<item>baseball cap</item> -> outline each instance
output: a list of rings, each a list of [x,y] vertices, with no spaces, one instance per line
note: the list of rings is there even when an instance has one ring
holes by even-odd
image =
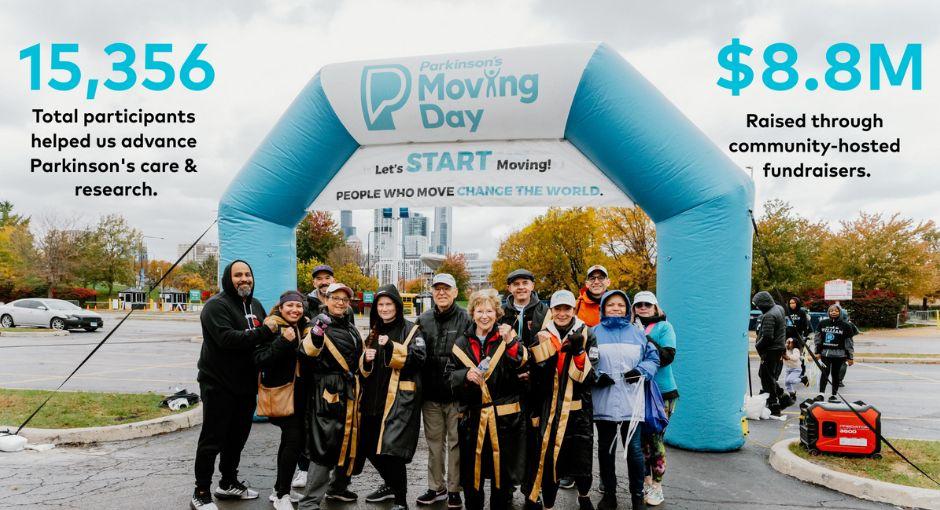
[[[590,276],[593,272],[598,271],[602,272],[605,277],[606,277],[610,276],[606,268],[602,265],[592,265],[587,271],[586,276]]]
[[[535,279],[533,273],[525,269],[518,269],[513,271],[507,276],[506,281],[507,284],[511,284],[515,280],[521,278],[525,278],[534,281]]]
[[[333,276],[334,272],[331,266],[325,264],[321,264],[313,268],[312,272],[312,276],[316,276],[319,272],[326,272]]]
[[[437,284],[444,284],[452,288],[456,288],[457,284],[454,277],[450,274],[446,273],[438,273],[433,277],[432,282],[432,287]]]
[[[634,297],[634,305],[638,303],[648,303],[654,305],[658,305],[658,301],[654,293],[647,291],[642,291],[637,293]]]
[[[326,292],[328,295],[334,293],[332,292],[341,291],[346,292],[350,298],[354,298],[354,294],[351,288],[342,283],[336,282],[337,283],[330,284]]]
[[[573,293],[567,290],[559,290],[552,294],[550,301],[550,308],[554,308],[560,305],[567,305],[573,307],[577,304]]]

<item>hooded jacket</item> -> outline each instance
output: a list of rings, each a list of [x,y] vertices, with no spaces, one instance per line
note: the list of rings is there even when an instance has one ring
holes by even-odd
[[[537,345],[530,349],[530,361],[533,365],[531,373],[533,384],[547,388],[549,392],[537,411],[538,431],[533,458],[536,469],[531,488],[525,496],[532,502],[537,501],[540,490],[547,480],[557,481],[560,477],[591,476],[593,457],[593,412],[591,388],[595,380],[593,365],[597,360],[597,343],[593,333],[583,321],[575,316],[566,328],[560,328],[552,321],[542,330],[550,335],[548,339],[540,339]],[[579,352],[566,352],[561,350],[572,335],[582,335],[584,343]]]
[[[239,295],[232,280],[232,267],[236,262],[248,263],[241,260],[235,260],[224,268],[221,278],[222,291],[208,300],[200,314],[203,342],[199,359],[197,380],[201,384],[242,396],[248,396],[257,394],[257,374],[253,358],[255,347],[261,343],[270,341],[277,335],[261,324],[266,316],[262,303],[250,294],[243,300]]]
[[[660,359],[660,364],[655,376],[655,380],[664,400],[679,397],[677,384],[671,367],[676,355],[676,333],[671,323],[667,321],[665,314],[652,317],[637,317],[637,321],[649,340],[657,346]]]
[[[760,291],[751,299],[762,313],[757,320],[755,349],[763,360],[768,357],[780,358],[786,346],[786,323],[785,312],[782,306],[776,304],[768,291]]]
[[[854,336],[858,331],[854,325],[845,320],[844,310],[840,307],[840,316],[834,320],[828,316],[819,322],[815,340],[815,351],[822,358],[854,359]]]
[[[473,324],[466,310],[454,303],[445,311],[441,313],[436,304],[419,316],[417,321],[427,345],[427,357],[423,366],[422,373],[423,390],[422,395],[424,400],[440,403],[454,402],[455,398],[448,382],[445,378],[445,369],[448,361],[451,357],[454,343]]]
[[[596,326],[600,321],[600,301],[593,298],[586,287],[583,287],[576,302],[576,313],[577,317],[590,327]]]
[[[471,324],[454,345],[446,369],[446,376],[461,406],[461,416],[458,420],[458,440],[460,452],[460,481],[465,488],[481,489],[483,478],[493,479],[498,489],[520,484],[525,472],[525,460],[526,428],[521,406],[521,390],[517,373],[528,361],[528,351],[515,336],[508,344],[502,340],[495,325],[483,338],[476,337],[475,324]],[[466,380],[470,366],[484,371],[484,384],[479,386]],[[481,362],[487,358],[488,362],[481,368]]]
[[[386,323],[379,317],[377,307],[373,305],[370,318],[371,329],[365,345],[377,349],[376,356],[372,362],[365,362],[364,357],[360,359],[360,373],[363,380],[363,393],[361,408],[363,415],[382,416],[377,444],[362,445],[365,452],[398,457],[410,462],[416,450],[420,422],[422,388],[420,373],[426,357],[425,341],[419,333],[419,328],[413,323],[404,319],[402,299],[395,285],[386,285],[379,288],[375,295],[374,304],[382,297],[388,297],[395,303],[396,311],[395,319],[390,323]],[[385,346],[379,346],[377,337],[381,335],[387,335],[389,339]]]
[[[361,391],[358,375],[359,363],[363,348],[363,343],[355,324],[350,322],[345,314],[340,316],[329,314],[332,323],[326,328],[324,336],[310,335],[304,338],[301,343],[300,357],[306,397],[305,422],[306,444],[308,458],[321,465],[342,467],[347,474],[351,475],[357,458]]]
[[[796,301],[796,310],[789,308],[789,299],[785,308],[787,322],[786,331],[786,338],[795,338],[800,348],[812,332],[811,322],[807,309],[803,307],[803,304],[800,298],[794,296],[792,299]]]
[[[631,305],[628,295],[619,290],[605,292],[601,300],[601,322],[593,328],[599,351],[598,361],[595,370],[598,375],[605,374],[613,380],[613,384],[605,387],[595,387],[592,396],[595,420],[622,422],[631,420],[635,414],[640,422],[645,420],[645,398],[639,397],[639,408],[633,408],[635,391],[643,391],[642,386],[627,381],[623,375],[635,368],[647,380],[655,377],[659,364],[659,354],[655,345],[648,341],[643,331],[632,322]],[[605,302],[615,295],[620,295],[626,302],[626,317],[611,317],[603,313]]]

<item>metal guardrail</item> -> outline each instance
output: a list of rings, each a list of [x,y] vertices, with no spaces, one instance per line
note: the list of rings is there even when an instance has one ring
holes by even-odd
[[[902,322],[902,316],[905,314],[897,314],[897,327],[908,324],[915,325],[935,326],[940,327],[940,310],[909,310],[907,313],[907,319]]]

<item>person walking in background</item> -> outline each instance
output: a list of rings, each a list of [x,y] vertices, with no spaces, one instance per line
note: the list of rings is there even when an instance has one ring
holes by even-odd
[[[360,373],[363,379],[362,385],[360,447],[354,474],[360,471],[366,456],[382,476],[384,484],[366,497],[366,502],[375,503],[391,499],[395,500],[392,510],[407,510],[407,477],[406,464],[411,462],[416,449],[420,424],[420,404],[422,387],[419,375],[426,356],[425,342],[419,332],[419,327],[404,318],[402,299],[395,285],[380,286],[375,294],[370,319],[370,332],[364,344],[364,351],[360,363]]]
[[[455,303],[459,292],[454,277],[446,273],[439,273],[432,278],[432,292],[433,306],[418,317],[417,322],[427,345],[427,356],[422,370],[423,394],[422,414],[425,436],[428,446],[428,491],[417,498],[417,505],[429,505],[446,499],[448,508],[462,508],[460,477],[460,455],[457,429],[459,404],[445,377],[445,368],[451,356],[455,341],[469,329],[473,323],[466,311]]]
[[[214,495],[221,499],[255,499],[259,494],[237,478],[240,455],[249,435],[256,404],[257,386],[256,371],[252,355],[257,345],[275,338],[276,325],[261,326],[266,315],[262,304],[253,297],[254,280],[251,268],[244,260],[235,260],[225,267],[220,278],[222,291],[208,300],[200,314],[203,342],[198,363],[198,376],[203,412],[203,422],[197,446],[194,466],[195,476],[195,489],[191,499],[191,507],[195,510],[217,510],[210,489],[217,455],[221,479]]]
[[[782,409],[790,405],[789,396],[784,397],[784,392],[777,382],[777,378],[782,370],[782,359],[785,348],[786,321],[783,307],[776,304],[770,294],[765,291],[756,293],[752,301],[762,313],[757,320],[755,349],[760,357],[760,364],[758,372],[762,388],[762,393],[768,393],[767,406],[773,416],[780,417]]]
[[[800,351],[801,355],[806,343],[813,331],[808,310],[804,307],[802,302],[799,297],[794,296],[789,299],[786,312],[787,325],[786,330],[786,337],[794,339],[794,344]],[[808,379],[805,372],[805,362],[800,358],[800,381],[808,385]]]
[[[600,475],[607,490],[598,504],[598,510],[611,510],[617,508],[615,459],[616,453],[615,439],[619,433],[627,452],[628,475],[632,507],[636,509],[646,509],[643,489],[643,482],[646,471],[641,442],[641,434],[635,433],[631,436],[629,432],[631,422],[643,422],[645,418],[645,401],[641,379],[649,380],[656,375],[659,363],[659,354],[655,345],[648,341],[643,331],[632,322],[629,297],[622,291],[616,290],[606,292],[601,301],[601,322],[593,328],[599,351],[598,363],[596,367],[597,379],[592,394],[595,424],[598,434],[598,456]]]
[[[525,418],[522,413],[520,388],[517,372],[528,360],[528,352],[510,325],[498,323],[502,312],[497,293],[492,289],[475,292],[470,298],[468,310],[474,322],[455,343],[446,371],[452,389],[460,402],[462,416],[458,423],[461,467],[460,472],[467,510],[482,510],[484,503],[483,481],[490,479],[490,510],[502,510],[509,507],[513,487],[521,481],[525,468]]]
[[[292,413],[287,416],[269,416],[269,422],[281,429],[281,436],[277,454],[277,471],[275,484],[271,499],[276,510],[293,510],[292,502],[299,501],[299,495],[295,496],[291,493],[292,478],[298,459],[304,448],[304,424],[303,403],[304,397],[301,384],[295,379],[299,371],[298,362],[298,343],[310,333],[309,319],[305,315],[305,298],[300,292],[293,290],[285,292],[280,296],[278,304],[264,321],[265,325],[275,324],[279,334],[273,340],[259,344],[255,349],[254,356],[255,365],[260,370],[259,383],[267,388],[278,388],[292,383],[294,392]]]
[[[359,359],[363,351],[363,342],[354,323],[349,322],[346,312],[353,293],[349,287],[341,283],[334,283],[327,288],[327,313],[316,316],[311,333],[301,341],[301,367],[306,386],[305,431],[307,455],[311,462],[298,508],[305,510],[319,509],[323,497],[348,502],[355,501],[359,496],[348,490],[349,480],[355,466],[359,423],[359,405],[361,390],[357,372]]]
[[[673,327],[660,307],[656,295],[648,291],[641,291],[634,296],[633,310],[638,324],[643,330],[647,337],[657,348],[659,356],[659,365],[654,379],[663,399],[666,416],[671,417],[679,397],[678,388],[672,369],[672,364],[676,355],[676,334]],[[651,506],[659,506],[664,500],[662,482],[666,469],[666,454],[664,440],[665,431],[653,434],[643,434],[641,438],[644,456],[647,467],[647,474],[644,480],[645,501]]]
[[[843,311],[840,305],[834,304],[827,309],[828,317],[823,319],[818,325],[815,343],[815,350],[823,365],[820,376],[819,390],[820,394],[815,399],[822,400],[831,374],[831,383],[832,387],[829,401],[838,402],[837,392],[840,382],[843,366],[850,366],[854,364],[854,336],[858,330],[843,318]]]
[[[595,378],[593,366],[599,360],[596,340],[586,324],[575,316],[574,309],[576,303],[574,295],[569,290],[559,290],[552,295],[550,305],[552,320],[537,336],[539,342],[530,349],[530,361],[533,365],[532,380],[534,385],[551,388],[551,396],[543,400],[539,415],[539,441],[537,445],[536,475],[529,493],[525,495],[530,503],[536,503],[540,489],[544,508],[549,510],[554,507],[559,486],[557,477],[563,475],[574,481],[578,489],[579,510],[595,510],[590,498],[593,461],[593,412],[591,389]]]

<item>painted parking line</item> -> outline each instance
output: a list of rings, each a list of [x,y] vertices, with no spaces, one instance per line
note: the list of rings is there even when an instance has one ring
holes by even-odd
[[[102,377],[101,376],[146,370],[169,368],[176,368],[193,367],[192,362],[180,363],[172,364],[166,364],[143,366],[87,373],[77,374],[72,378]],[[57,381],[61,379],[62,375],[40,377],[11,381],[0,381],[0,386],[8,384],[23,384],[35,382]],[[132,379],[122,379],[125,380],[134,380]]]
[[[908,372],[867,363],[858,363],[857,366],[860,366],[900,375],[907,377],[914,378],[933,383],[940,383],[940,379],[937,379],[919,375]]]

